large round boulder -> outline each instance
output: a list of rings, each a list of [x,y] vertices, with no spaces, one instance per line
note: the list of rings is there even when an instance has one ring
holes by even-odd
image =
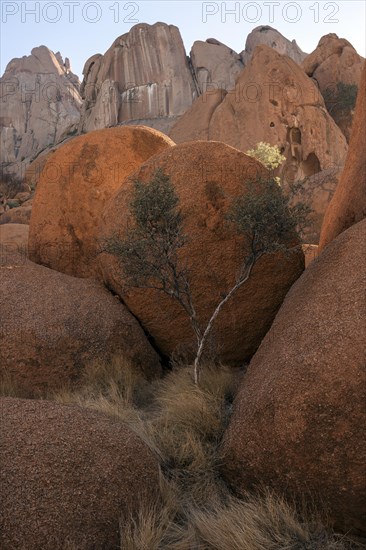
[[[11,242],[0,259],[1,311],[0,354],[0,377],[11,380],[18,390],[29,395],[35,395],[77,383],[81,373],[95,361],[108,362],[116,356],[123,357],[149,378],[159,376],[161,368],[158,356],[148,342],[142,329],[123,304],[97,281],[74,278],[27,261],[26,256],[15,252]]]
[[[190,275],[191,296],[201,325],[205,326],[223,296],[233,285],[244,256],[242,240],[238,238],[226,218],[232,199],[245,193],[245,183],[248,179],[268,177],[268,172],[260,162],[231,147],[219,142],[199,141],[178,145],[147,161],[133,176],[144,183],[149,182],[158,168],[168,175],[177,193],[184,221],[183,230],[188,240],[180,252],[180,266],[187,265]],[[255,267],[250,279],[223,308],[214,324],[214,339],[219,358],[229,364],[240,364],[254,353],[270,325],[285,295],[305,267],[302,251],[287,255],[272,254],[261,258]],[[136,316],[164,354],[170,355],[175,351],[189,348],[195,342],[187,313],[172,298],[157,290],[126,287],[117,258],[104,252],[100,257],[102,276],[106,285],[120,295],[132,313]],[[101,225],[100,242],[107,241],[114,236],[124,237],[130,222],[130,202],[134,187],[132,180],[125,180],[118,192],[106,207]]]
[[[363,220],[366,216],[366,141],[365,137],[366,115],[366,61],[363,67],[362,78],[357,99],[354,121],[350,143],[345,165],[333,197],[325,213],[320,238],[320,250],[322,249],[342,232],[353,224]]]
[[[93,267],[97,250],[96,245],[97,228],[101,214],[107,201],[119,187],[122,181],[153,155],[173,145],[172,141],[163,134],[153,129],[141,126],[125,126],[94,131],[71,140],[54,152],[49,158],[43,168],[36,191],[30,225],[29,249],[30,257],[35,262],[70,275],[85,277],[93,275],[94,271]]]
[[[223,444],[223,474],[236,491],[244,492],[256,485],[264,485],[301,501],[306,496],[325,507],[329,518],[340,529],[353,529],[365,532],[366,486],[365,466],[366,460],[366,378],[365,360],[366,316],[365,286],[366,282],[366,258],[365,254],[366,220],[345,231],[312,263],[290,290],[271,328],[251,362],[235,400],[233,413]]]
[[[71,548],[80,550],[120,548],[120,533],[126,520],[137,513],[141,506],[155,505],[159,498],[159,467],[155,456],[136,434],[125,425],[105,415],[78,407],[44,401],[1,398],[0,403],[0,464],[0,547],[6,549],[26,550],[31,549],[60,550]]]

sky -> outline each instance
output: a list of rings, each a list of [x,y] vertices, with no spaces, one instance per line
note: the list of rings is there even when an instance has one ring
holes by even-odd
[[[244,49],[247,35],[258,25],[269,25],[275,28],[290,40],[295,39],[302,50],[308,53],[315,49],[321,37],[331,32],[350,41],[359,53],[365,57],[365,28],[366,16],[364,0],[323,1],[305,0],[290,2],[286,0],[266,1],[237,1],[159,0],[131,1],[109,0],[45,0],[41,1],[1,0],[1,48],[0,71],[2,75],[10,59],[29,55],[34,46],[44,45],[55,52],[60,51],[63,57],[69,57],[73,71],[81,78],[83,67],[87,59],[96,53],[104,53],[117,37],[127,32],[137,23],[153,23],[160,21],[178,26],[188,54],[194,41],[215,38],[239,53]]]

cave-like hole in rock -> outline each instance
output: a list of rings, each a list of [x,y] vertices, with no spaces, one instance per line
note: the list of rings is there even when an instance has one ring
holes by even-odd
[[[314,154],[313,152],[308,155],[307,159],[302,162],[302,170],[305,176],[311,176],[321,171],[320,163],[318,158],[315,153]]]

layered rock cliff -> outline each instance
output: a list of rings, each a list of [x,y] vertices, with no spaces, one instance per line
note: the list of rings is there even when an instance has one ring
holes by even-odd
[[[158,129],[162,123],[166,126],[189,108],[198,93],[186,54],[178,27],[159,22],[153,25],[143,24],[136,25],[128,33],[118,37],[104,55],[95,55],[86,62],[83,73],[84,79],[81,88],[81,92],[84,102],[80,131],[84,132],[115,125],[125,122],[148,120]]]

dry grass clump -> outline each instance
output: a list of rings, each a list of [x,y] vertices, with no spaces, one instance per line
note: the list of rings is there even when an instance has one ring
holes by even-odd
[[[132,519],[128,525],[121,525],[121,539],[120,550],[353,550],[364,548],[362,544],[326,529],[314,515],[300,515],[296,510],[295,506],[291,506],[282,499],[269,493],[258,496],[249,495],[245,498],[239,499],[227,494],[226,498],[208,503],[207,508],[189,507],[177,508],[174,493],[170,492],[164,506],[141,509],[137,518]]]
[[[242,372],[223,367],[204,367],[199,388],[194,384],[192,367],[180,365],[161,380],[149,382],[125,360],[118,358],[107,364],[96,363],[84,371],[80,384],[73,391],[69,388],[47,397],[62,403],[74,403],[112,416],[125,423],[143,439],[156,455],[161,465],[161,485],[162,505],[147,503],[130,521],[121,523],[120,530],[121,535],[120,550],[346,550],[366,548],[363,544],[338,535],[321,523],[314,512],[309,512],[303,507],[300,511],[279,497],[268,492],[261,495],[248,495],[240,499],[232,495],[220,476],[220,454],[218,450],[231,410],[231,404]]]
[[[202,374],[200,387],[194,385],[192,367],[181,367],[168,375],[157,390],[155,400],[155,410],[147,424],[149,436],[160,451],[162,459],[162,469],[165,476],[176,483],[179,488],[180,497],[195,504],[204,503],[218,496],[222,489],[222,483],[218,472],[219,460],[217,449],[225,429],[230,405],[232,400],[236,376],[234,371],[223,367],[206,368]]]

